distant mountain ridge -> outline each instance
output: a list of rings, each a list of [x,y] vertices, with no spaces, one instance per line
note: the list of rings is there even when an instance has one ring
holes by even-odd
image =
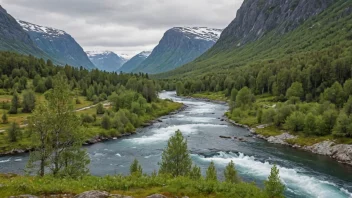
[[[32,54],[32,55],[44,58],[50,58],[45,53],[38,48],[27,33],[27,32],[22,29],[22,28],[12,16],[8,14],[6,10],[0,6],[0,50],[3,51],[12,51],[17,52],[23,54]]]
[[[122,67],[124,63],[128,61],[127,59],[114,53],[115,52],[107,51],[101,51],[103,52],[95,51],[88,51],[86,52],[89,58],[97,68],[104,71],[113,72],[117,71]]]
[[[32,40],[37,46],[39,48],[51,57],[52,57],[62,63],[77,67],[82,66],[87,69],[92,69],[96,68],[94,65],[89,59],[81,46],[77,43],[73,37],[64,31],[53,28],[38,25],[20,20],[16,20],[29,35]]]
[[[136,69],[142,62],[150,56],[151,52],[152,51],[144,51],[136,55],[129,60],[125,63],[123,65],[118,71],[121,71],[125,73],[129,73]]]
[[[201,27],[175,27],[167,30],[159,43],[154,49],[148,58],[139,65],[133,72],[141,72],[154,74],[163,72],[171,70],[183,65],[195,59],[201,55],[214,45],[220,36],[222,30],[220,29]]]

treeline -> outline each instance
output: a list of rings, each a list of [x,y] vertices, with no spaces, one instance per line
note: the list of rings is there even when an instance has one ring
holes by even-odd
[[[318,52],[301,54],[280,60],[268,60],[236,68],[233,73],[216,75],[206,75],[197,79],[186,79],[181,81],[175,80],[164,81],[163,88],[176,87],[178,95],[190,95],[203,92],[223,92],[231,101],[231,117],[237,121],[242,120],[247,117],[254,116],[258,116],[257,124],[262,123],[273,123],[277,126],[286,128],[292,131],[304,131],[308,135],[326,135],[333,134],[339,137],[352,137],[351,113],[352,93],[352,48],[343,48],[337,46],[328,50]],[[270,102],[274,102],[279,105],[271,108],[255,103],[255,95],[274,96]],[[249,111],[243,111],[244,108]]]

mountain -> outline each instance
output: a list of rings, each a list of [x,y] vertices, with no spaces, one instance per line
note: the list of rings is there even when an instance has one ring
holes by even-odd
[[[92,62],[91,62],[82,48],[75,40],[72,36],[68,34],[64,31],[48,27],[41,26],[24,21],[18,20],[17,22],[22,26],[23,30],[27,32],[32,40],[36,45],[39,48],[51,57],[56,60],[63,64],[67,64],[73,66],[78,67],[82,66],[87,69],[94,69],[95,67]]]
[[[151,51],[144,51],[140,53],[133,57],[125,63],[123,65],[118,71],[121,71],[125,73],[129,73],[136,69],[142,62],[148,58],[151,53]]]
[[[344,43],[351,32],[351,28],[343,25],[346,24],[351,24],[351,0],[296,0],[292,1],[282,0],[245,0],[237,13],[236,17],[222,33],[220,38],[216,44],[209,50],[194,61],[174,70],[158,76],[159,77],[177,77],[188,76],[193,77],[197,75],[201,76],[208,72],[219,73],[227,73],[237,67],[243,66],[257,61],[282,59],[286,57],[305,52],[320,51],[332,46]]]
[[[0,50],[3,51],[12,51],[24,54],[31,54],[36,56],[48,58],[48,56],[39,49],[34,43],[29,36],[16,21],[12,16],[7,13],[7,11],[0,6]]]
[[[122,66],[127,60],[127,59],[114,53],[115,52],[108,51],[100,52],[92,51],[88,51],[86,52],[89,58],[97,68],[104,71],[113,72],[119,70]]]
[[[154,49],[149,57],[132,72],[141,72],[154,74],[163,72],[171,70],[183,65],[191,61],[192,61],[205,52],[216,43],[220,35],[222,30],[218,29],[201,27],[175,27],[166,31],[159,43]]]

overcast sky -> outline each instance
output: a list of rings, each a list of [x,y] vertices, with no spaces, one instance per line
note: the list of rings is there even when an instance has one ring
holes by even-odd
[[[244,0],[0,0],[0,4],[15,18],[41,25],[52,27],[63,30],[72,35],[81,46],[86,50],[110,50],[120,54],[134,55],[144,50],[151,50],[157,45],[163,34],[168,29],[177,26],[198,26],[205,27],[224,28],[235,18],[237,10]]]

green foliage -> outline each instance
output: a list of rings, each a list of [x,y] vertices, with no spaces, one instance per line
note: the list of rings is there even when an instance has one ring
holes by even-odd
[[[247,87],[243,87],[238,93],[236,97],[236,106],[239,107],[243,108],[247,106],[251,107],[254,101],[255,101],[255,97],[252,93],[250,89]]]
[[[279,170],[275,164],[271,169],[271,172],[269,176],[267,181],[265,181],[265,191],[269,198],[284,198],[284,194],[285,186],[281,183],[279,175]]]
[[[2,116],[2,122],[3,124],[7,124],[8,122],[8,117],[5,111]]]
[[[97,115],[101,115],[105,113],[105,111],[104,107],[102,103],[99,103],[96,108],[96,113]]]
[[[25,91],[23,95],[22,108],[23,106],[22,112],[26,113],[30,113],[34,110],[36,102],[36,98],[34,92],[30,90],[31,91]]]
[[[178,176],[184,176],[188,175],[191,169],[192,162],[190,156],[187,146],[187,142],[184,138],[181,132],[180,130],[176,131],[174,135],[169,139],[167,148],[163,151],[162,156],[162,160],[160,164],[160,168],[159,172],[162,173],[166,174],[170,174],[175,177]]]
[[[101,122],[101,127],[104,129],[109,130],[111,127],[111,120],[109,116],[108,115],[104,115]]]
[[[285,128],[292,131],[296,132],[301,131],[304,129],[305,123],[305,115],[302,113],[298,111],[294,112],[287,118],[285,125]]]
[[[9,111],[10,114],[17,114],[19,106],[20,106],[20,101],[19,96],[16,90],[13,94],[13,97],[11,101],[11,107]]]
[[[290,98],[294,97],[299,98],[300,101],[302,99],[304,95],[304,91],[303,88],[302,83],[296,82],[295,81],[287,91],[286,94],[286,98],[290,99]]]
[[[226,167],[224,171],[225,181],[231,183],[239,183],[240,181],[239,176],[238,178],[237,172],[235,168],[235,165],[232,160],[231,161]]]
[[[212,160],[206,172],[206,180],[209,181],[217,181],[217,173],[215,165],[213,161]]]
[[[189,174],[190,178],[193,180],[200,180],[202,177],[200,167],[196,166],[198,165],[193,165]]]
[[[332,103],[338,105],[336,106],[341,107],[343,105],[345,96],[344,93],[343,89],[340,83],[336,82],[331,86],[331,87],[326,89],[323,94],[323,99],[324,99]]]
[[[352,137],[352,121],[351,117],[347,116],[344,112],[341,112],[337,119],[336,125],[334,126],[333,131],[333,135],[337,137]]]
[[[17,142],[18,139],[20,135],[20,128],[18,124],[14,122],[12,122],[10,127],[7,131],[8,138],[10,142]]]
[[[27,167],[29,172],[34,171],[40,176],[44,176],[46,167],[55,177],[79,177],[87,174],[88,170],[86,166],[89,164],[89,158],[85,151],[80,148],[83,142],[82,138],[83,132],[80,125],[81,121],[74,111],[73,98],[68,84],[66,80],[63,76],[59,75],[53,79],[53,88],[48,95],[48,100],[36,108],[29,120],[29,129],[33,135],[33,140],[35,143],[35,149],[30,156]]]
[[[130,167],[130,174],[133,175],[140,176],[144,173],[143,172],[142,168],[137,159],[134,159],[134,160]]]

